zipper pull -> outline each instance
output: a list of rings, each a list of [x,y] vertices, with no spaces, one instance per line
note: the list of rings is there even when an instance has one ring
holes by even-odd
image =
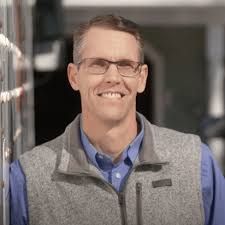
[[[127,218],[126,205],[124,191],[123,193],[119,193],[118,198],[119,203],[120,207],[121,215],[121,219],[122,225],[127,225]]]
[[[123,205],[124,201],[124,196],[121,192],[121,194],[119,194],[118,198],[119,196],[119,204],[122,205]]]
[[[137,225],[141,225],[143,224],[142,205],[142,183],[138,182],[136,184],[136,205],[137,221]]]
[[[136,184],[136,188],[137,192],[141,192],[142,188],[142,183],[138,182]]]

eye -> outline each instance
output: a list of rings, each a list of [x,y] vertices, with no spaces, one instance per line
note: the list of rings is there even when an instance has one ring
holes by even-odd
[[[105,60],[101,59],[91,59],[90,62],[89,66],[94,67],[103,67],[107,66],[107,62]]]
[[[135,69],[135,65],[134,64],[136,63],[128,60],[123,60],[121,61],[120,61],[116,64],[120,67],[125,68],[130,68]]]

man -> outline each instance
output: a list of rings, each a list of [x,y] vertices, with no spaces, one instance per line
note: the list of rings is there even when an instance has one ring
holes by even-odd
[[[74,63],[68,64],[68,79],[73,89],[80,92],[82,108],[82,113],[69,125],[61,136],[30,151],[21,156],[19,160],[13,163],[11,167],[11,223],[15,225],[19,224],[42,225],[70,225],[74,224],[89,225],[147,225],[220,225],[225,224],[225,184],[224,179],[207,146],[202,144],[199,138],[195,135],[185,134],[152,125],[140,114],[136,112],[136,94],[144,91],[149,68],[143,62],[143,41],[136,24],[121,17],[110,15],[96,17],[80,26],[74,37]]]

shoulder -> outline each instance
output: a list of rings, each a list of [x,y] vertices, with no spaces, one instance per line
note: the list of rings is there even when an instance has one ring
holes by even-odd
[[[187,152],[187,149],[191,151],[200,152],[201,140],[199,136],[194,134],[182,132],[167,128],[154,125],[150,124],[153,135],[153,139],[155,139],[157,145],[159,145],[163,147],[163,148],[167,148],[169,146],[172,148],[169,150],[173,150],[172,149],[176,150],[180,149],[179,152],[182,149]]]
[[[141,115],[144,126],[145,134],[147,136],[152,135],[153,137],[153,138],[161,140],[163,139],[163,142],[176,142],[177,140],[182,141],[188,140],[189,141],[197,141],[199,145],[201,143],[200,140],[199,136],[193,134],[181,132],[176,130],[164,127],[155,125],[150,123],[143,115]]]
[[[216,160],[214,158],[212,152],[208,146],[204,144],[202,144],[201,149],[202,149],[201,172],[202,195],[203,199],[205,214],[206,224],[209,224],[209,221],[211,222],[210,224],[225,224],[224,203],[225,205],[225,180],[223,175],[218,165]]]
[[[150,125],[154,131],[155,134],[163,137],[164,138],[168,137],[169,138],[195,138],[200,139],[198,135],[190,133],[183,132],[179,131],[169,128],[159,126],[151,124]]]
[[[24,172],[23,171],[20,163],[19,160],[17,160],[13,161],[10,165],[9,178],[10,178],[10,184],[13,183],[19,183],[21,184],[25,182]]]
[[[45,173],[46,169],[47,170],[53,171],[56,160],[58,151],[62,148],[62,144],[61,138],[62,140],[62,135],[61,135],[56,138],[52,140],[41,145],[37,146],[21,155],[19,159],[20,164],[27,177],[29,172],[32,176],[32,173],[37,173],[37,171],[40,173]]]
[[[34,148],[26,152],[19,157],[20,160],[24,160],[28,158],[30,159],[35,158],[37,160],[41,160],[49,156],[51,157],[55,155],[60,148],[60,141],[62,137],[63,136],[58,136],[58,137],[50,141],[34,147]]]
[[[80,138],[79,133],[79,127],[80,115],[78,115],[65,129],[64,133],[63,133],[54,139],[47,142],[36,147],[29,151],[28,151],[20,156],[19,159],[23,169],[25,168],[29,168],[29,171],[35,171],[38,167],[38,171],[43,171],[43,173],[45,169],[48,169],[48,171],[51,171],[55,165],[58,156],[60,157],[63,148],[66,146],[71,144],[71,140],[75,139],[77,140]]]
[[[208,145],[202,143],[201,148],[202,157],[201,162],[201,167],[203,184],[203,188],[209,188],[213,183],[217,183],[217,181],[225,186],[224,179],[224,177],[218,164],[213,155],[213,154]]]

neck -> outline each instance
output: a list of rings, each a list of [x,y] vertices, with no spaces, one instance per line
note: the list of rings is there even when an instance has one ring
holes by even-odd
[[[123,151],[132,141],[136,137],[137,133],[137,129],[136,114],[131,117],[127,117],[121,121],[112,122],[112,121],[108,122],[97,119],[96,118],[86,117],[82,113],[82,123],[83,129],[85,133],[88,137],[91,142],[98,152],[101,152],[108,155],[112,158],[114,162],[118,161]]]

